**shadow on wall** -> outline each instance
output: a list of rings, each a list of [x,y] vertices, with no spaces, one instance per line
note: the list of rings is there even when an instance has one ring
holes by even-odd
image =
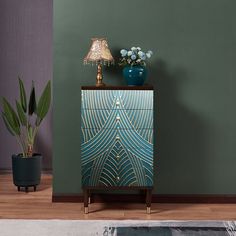
[[[52,105],[49,111],[48,116],[42,123],[43,129],[39,129],[39,131],[36,138],[35,147],[36,152],[40,153],[43,157],[42,162],[43,160],[42,166],[43,164],[43,169],[46,171],[51,171],[52,169],[52,147],[51,143],[52,137]]]
[[[200,117],[183,104],[180,100],[180,92],[181,84],[188,80],[187,74],[183,68],[177,68],[173,70],[169,69],[167,64],[163,61],[158,61],[150,69],[150,78],[149,83],[154,85],[155,91],[155,136],[155,146],[154,173],[155,173],[154,180],[157,192],[166,193],[178,193],[185,194],[198,193],[205,189],[204,186],[204,182],[206,179],[206,169],[204,164],[207,157],[206,137],[207,133],[206,124],[204,124]]]

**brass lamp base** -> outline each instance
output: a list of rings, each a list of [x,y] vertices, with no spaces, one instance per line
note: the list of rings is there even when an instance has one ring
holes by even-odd
[[[107,85],[103,83],[96,83],[96,85],[94,86],[99,87],[103,87]]]
[[[102,65],[100,64],[98,64],[97,69],[96,83],[96,87],[98,87],[105,86],[105,85],[102,81],[103,78],[102,73]]]

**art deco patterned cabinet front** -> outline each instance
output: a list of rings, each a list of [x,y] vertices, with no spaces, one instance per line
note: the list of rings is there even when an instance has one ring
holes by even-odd
[[[142,86],[134,87],[124,86],[120,87],[106,86],[104,87],[82,86],[81,124],[82,136],[81,152],[82,174],[82,184],[84,192],[84,199],[85,213],[88,213],[88,206],[92,190],[99,189],[142,189],[146,190],[146,196],[147,212],[150,212],[151,202],[151,194],[153,186],[153,86]]]

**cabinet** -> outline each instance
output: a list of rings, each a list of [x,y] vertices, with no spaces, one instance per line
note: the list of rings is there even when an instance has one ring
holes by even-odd
[[[146,190],[147,198],[147,210],[150,211],[151,199],[151,193],[153,185],[153,88],[150,86],[128,87],[129,86],[117,87],[110,86],[102,87],[84,86],[81,91],[82,95],[81,100],[81,132],[82,130],[81,144],[82,184],[84,193],[84,199],[85,213],[88,213],[88,206],[90,193],[96,189],[142,189]]]

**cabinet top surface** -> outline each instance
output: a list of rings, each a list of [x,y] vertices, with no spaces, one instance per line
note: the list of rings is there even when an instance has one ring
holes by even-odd
[[[81,89],[84,90],[152,90],[154,89],[152,85],[136,86],[119,86],[107,85],[105,86],[98,87],[94,86],[81,86]]]

